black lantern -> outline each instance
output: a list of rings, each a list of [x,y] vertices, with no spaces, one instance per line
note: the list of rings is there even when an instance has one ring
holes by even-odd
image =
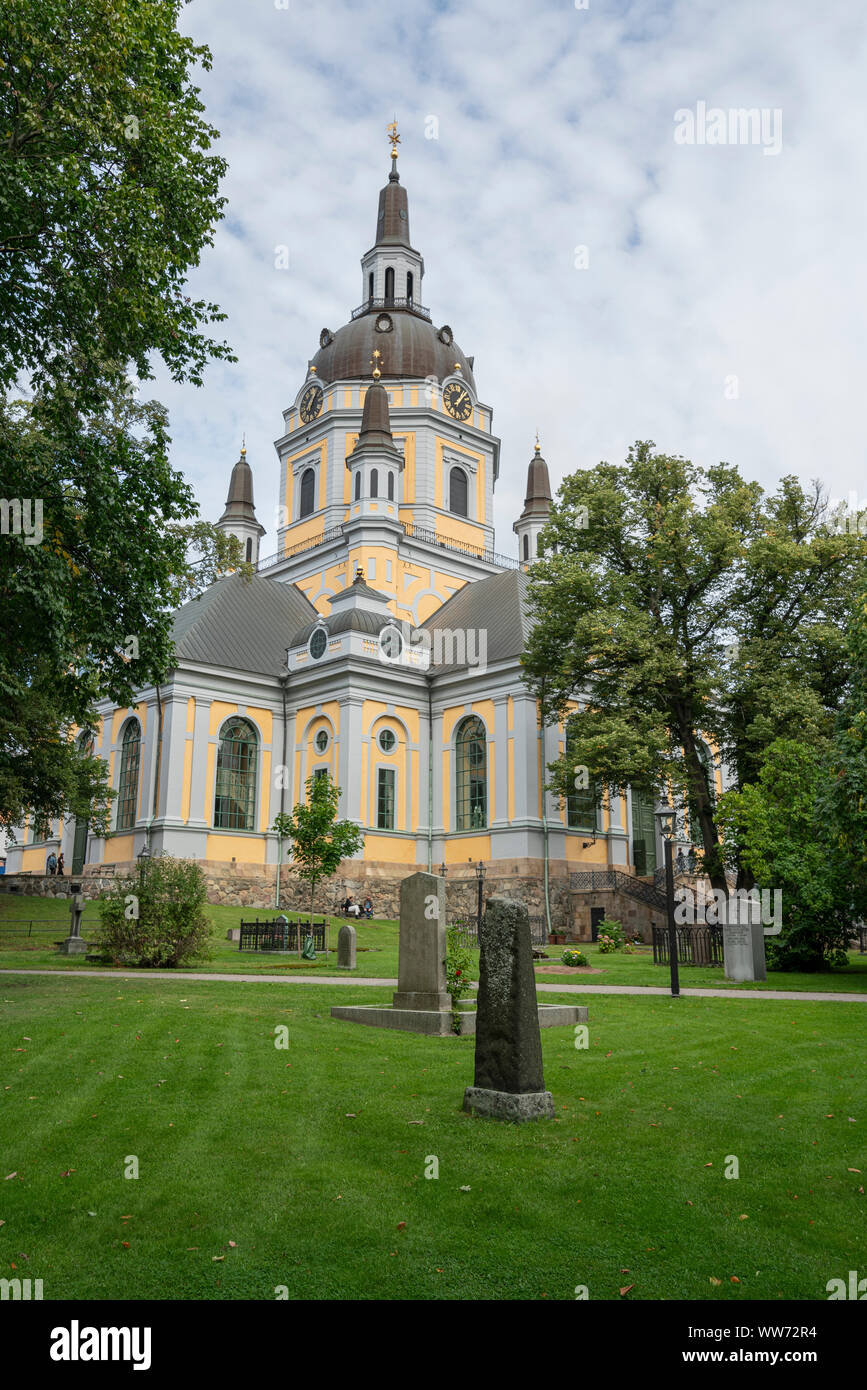
[[[662,807],[654,813],[664,842],[666,889],[666,903],[667,907],[671,993],[673,997],[679,997],[679,984],[674,895],[674,838],[676,831],[676,813],[672,807]]]

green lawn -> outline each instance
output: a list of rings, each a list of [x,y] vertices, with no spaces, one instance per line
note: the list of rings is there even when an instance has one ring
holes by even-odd
[[[590,1000],[590,1048],[577,1052],[570,1027],[542,1032],[547,1077],[558,1119],[516,1127],[464,1116],[459,1106],[473,1070],[473,1040],[390,1033],[331,1020],[335,992],[320,986],[6,977],[0,983],[0,1046],[3,1058],[0,1265],[4,1277],[42,1278],[45,1298],[272,1299],[281,1285],[295,1298],[573,1299],[576,1286],[587,1285],[591,1299],[657,1299],[826,1299],[826,1281],[863,1266],[866,1198],[864,1014],[861,1005],[787,1002],[761,1007],[739,1000],[600,997]],[[389,990],[343,988],[338,1001],[387,1002]],[[274,1028],[288,1026],[289,1048],[274,1047]],[[740,1160],[738,1180],[723,1176],[729,1154]],[[138,1180],[122,1176],[131,1155],[139,1160]],[[424,1178],[431,1155],[439,1160],[438,1180]]]
[[[69,912],[65,901],[6,895],[0,895],[0,968],[94,969],[94,962],[61,957],[49,943],[68,933]],[[867,993],[867,958],[852,951],[848,967],[816,975],[774,972],[765,983],[739,985],[726,980],[722,967],[680,967],[680,987],[719,987],[741,989]],[[184,968],[198,971],[224,973],[293,973],[299,965],[297,956],[240,953],[236,944],[225,941],[228,928],[238,926],[242,918],[272,918],[274,911],[211,905],[208,909],[212,922],[211,959]],[[632,985],[668,987],[668,967],[654,966],[650,947],[633,956],[617,953],[602,956],[595,945],[580,944],[592,966],[604,973],[591,976],[576,970],[574,976],[537,974],[540,982]],[[357,922],[357,975],[395,979],[398,972],[398,930],[396,921]],[[33,917],[51,918],[58,924],[36,948],[20,949],[9,945],[10,938],[3,935],[3,925]],[[344,919],[331,917],[331,949],[328,966],[320,964],[315,969],[325,977],[346,973],[336,967],[336,936]],[[85,936],[96,928],[100,919],[96,902],[86,903],[82,927]],[[549,964],[558,964],[564,946],[548,946]],[[310,962],[301,961],[301,973],[310,973]]]

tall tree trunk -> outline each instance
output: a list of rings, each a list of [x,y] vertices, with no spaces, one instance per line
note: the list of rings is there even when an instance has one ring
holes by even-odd
[[[698,820],[705,860],[705,869],[713,888],[728,897],[728,886],[723,864],[720,838],[711,801],[706,770],[699,756],[696,731],[685,721],[677,730],[686,760],[689,799]]]

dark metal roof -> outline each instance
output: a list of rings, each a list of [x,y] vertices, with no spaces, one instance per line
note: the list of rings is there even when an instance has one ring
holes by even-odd
[[[219,522],[234,521],[244,521],[258,525],[254,507],[252,470],[246,459],[246,451],[242,450],[241,455],[233,467],[225,510]],[[260,530],[263,535],[266,529],[260,526]]]
[[[331,615],[321,623],[311,622],[296,632],[287,645],[293,647],[306,645],[317,626],[324,626],[330,637],[345,631],[359,631],[378,636],[383,627],[394,624],[394,619],[389,615],[378,614],[366,609],[353,608],[349,610]]]
[[[441,382],[455,373],[455,364],[459,363],[462,376],[475,395],[476,389],[471,362],[454,341],[442,342],[438,331],[430,321],[406,309],[391,308],[387,311],[393,327],[387,332],[376,331],[375,324],[383,316],[375,309],[354,319],[336,331],[331,340],[311,359],[318,378],[326,384],[341,379],[369,379],[372,354],[377,347],[382,354],[383,378],[417,378],[434,377]]]
[[[316,610],[295,585],[255,575],[249,581],[238,573],[219,580],[202,594],[181,607],[175,614],[173,632],[178,662],[187,661],[258,674],[277,675],[286,669],[285,655],[293,634],[302,624],[315,618]]]
[[[548,467],[546,461],[541,455],[537,444],[535,453],[528,467],[527,489],[522,519],[529,516],[547,516],[550,512],[552,499]]]
[[[394,159],[388,182],[380,192],[375,242],[376,246],[400,245],[412,250],[409,234],[409,224],[407,192],[400,184]]]
[[[519,657],[525,650],[532,625],[528,614],[528,596],[529,582],[526,574],[518,569],[469,582],[423,624],[422,628],[434,634],[438,629],[486,634],[486,665]],[[431,667],[433,674],[470,667],[468,662],[454,663],[449,662]],[[477,636],[474,651],[480,653]]]

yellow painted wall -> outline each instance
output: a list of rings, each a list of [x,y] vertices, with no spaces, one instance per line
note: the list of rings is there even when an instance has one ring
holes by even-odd
[[[194,732],[195,720],[195,708],[196,702],[194,697],[189,697],[187,704],[186,723],[186,732],[190,733]]]
[[[106,843],[106,862],[118,863],[132,860],[134,856],[134,834],[126,834],[109,838]]]
[[[214,832],[207,835],[206,850],[206,859],[229,863],[233,858],[237,861],[259,864],[265,864],[266,840],[252,836],[237,836],[230,833]]]
[[[389,862],[412,865],[416,863],[416,851],[414,838],[395,835],[378,835],[374,833],[367,833],[365,840],[364,860],[383,860]]]
[[[217,735],[221,726],[226,719],[236,714],[238,710],[237,704],[219,701],[214,701],[211,705],[209,719],[209,734],[212,738]]]
[[[445,861],[447,865],[452,864],[467,863],[469,859],[491,861],[491,840],[489,835],[465,836],[461,834],[460,838],[446,842],[445,851]]]

